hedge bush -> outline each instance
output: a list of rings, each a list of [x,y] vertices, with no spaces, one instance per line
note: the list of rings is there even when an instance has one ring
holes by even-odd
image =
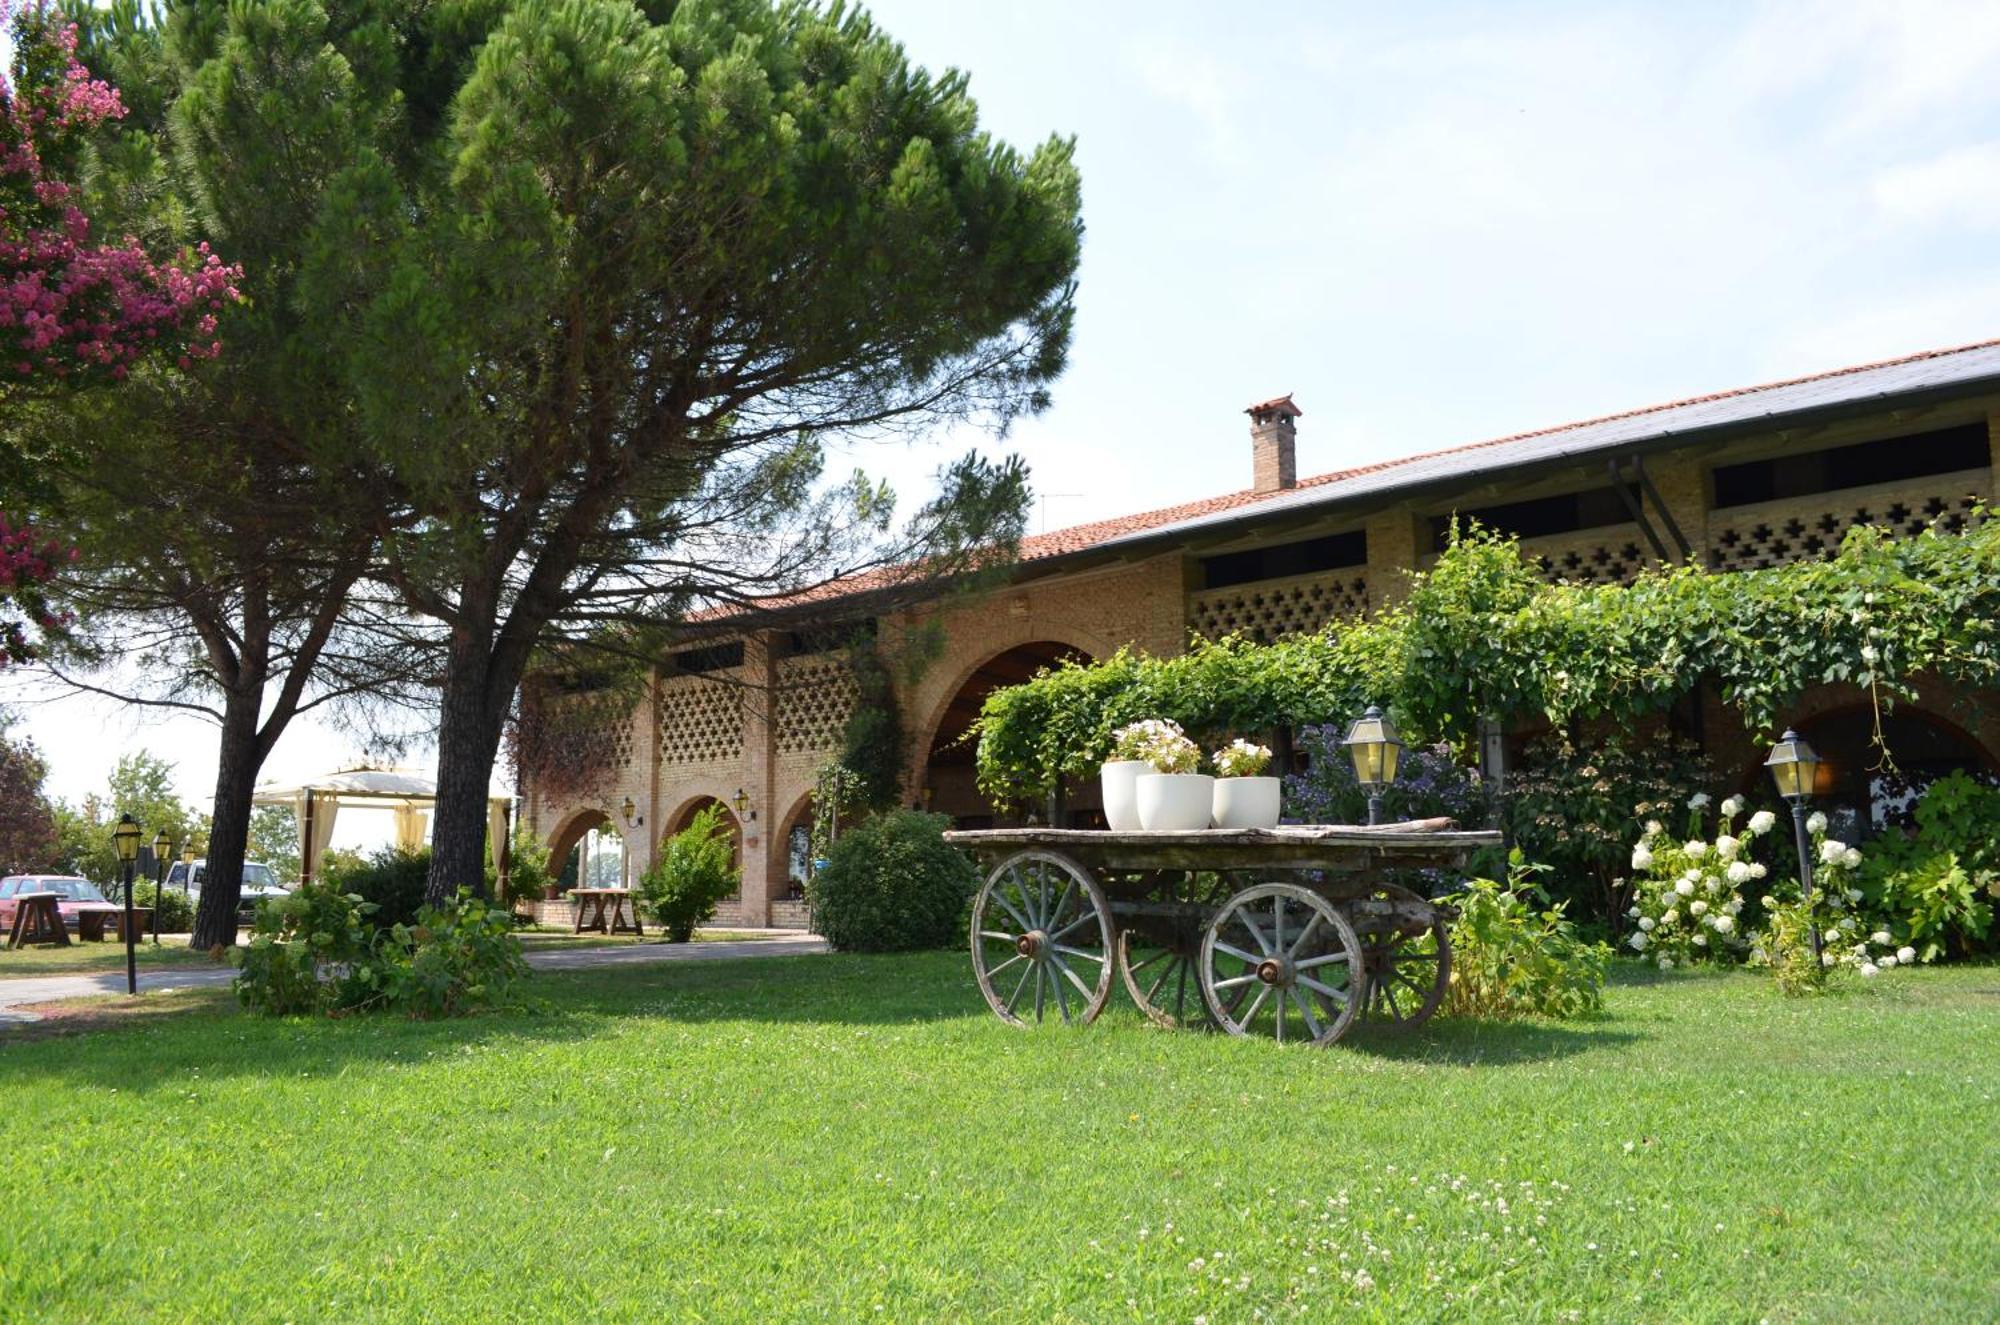
[[[431,855],[429,848],[406,850],[390,846],[363,858],[329,855],[323,870],[324,882],[338,893],[355,895],[374,908],[365,914],[370,924],[379,929],[414,923],[423,906]]]
[[[951,825],[947,816],[897,810],[861,822],[834,843],[825,864],[814,873],[808,887],[813,929],[839,951],[876,952],[957,946],[962,940],[969,902],[978,887],[978,874],[968,857],[943,841],[942,833]]]
[[[134,888],[134,905],[140,907],[159,907],[158,928],[161,933],[181,933],[190,931],[193,925],[194,907],[193,901],[176,887],[167,887],[161,897],[156,898],[156,885],[149,881],[139,881]]]

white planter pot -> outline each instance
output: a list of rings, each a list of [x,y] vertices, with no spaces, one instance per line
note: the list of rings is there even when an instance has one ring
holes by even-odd
[[[1213,817],[1216,828],[1233,829],[1268,829],[1277,827],[1280,816],[1281,778],[1258,776],[1217,778],[1213,790]]]
[[[1209,828],[1213,808],[1215,779],[1207,775],[1145,773],[1137,778],[1137,798],[1139,825],[1145,831],[1185,831]]]
[[[1140,825],[1137,803],[1136,780],[1140,775],[1151,771],[1151,764],[1142,760],[1107,761],[1101,768],[1103,807],[1109,830],[1126,832],[1137,831]]]

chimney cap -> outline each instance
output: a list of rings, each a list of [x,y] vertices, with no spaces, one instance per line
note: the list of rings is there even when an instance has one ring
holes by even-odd
[[[1302,416],[1303,410],[1294,403],[1291,392],[1284,395],[1254,404],[1243,411],[1256,421],[1261,422],[1275,416],[1297,417]]]

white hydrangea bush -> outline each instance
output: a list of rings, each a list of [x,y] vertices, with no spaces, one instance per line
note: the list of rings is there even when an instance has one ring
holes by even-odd
[[[1866,893],[1855,884],[1864,858],[1859,848],[1828,836],[1826,816],[1815,811],[1806,822],[1813,850],[1814,886],[1810,912],[1800,902],[1796,881],[1763,899],[1771,923],[1763,927],[1751,949],[1750,959],[1758,964],[1776,966],[1810,960],[1809,956],[1791,949],[1809,946],[1808,919],[1819,931],[1821,950],[1819,961],[1823,973],[1845,969],[1870,979],[1889,969],[1918,962],[1915,948],[1898,944],[1888,926],[1866,914]]]
[[[1707,836],[1704,825],[1710,797],[1699,793],[1689,801],[1685,836],[1677,839],[1660,820],[1648,820],[1630,858],[1634,880],[1633,903],[1626,915],[1633,925],[1625,943],[1632,951],[1666,969],[1697,963],[1738,961],[1751,949],[1745,922],[1744,886],[1765,877],[1766,866],[1748,858],[1749,844],[1775,827],[1776,817],[1766,810],[1753,814],[1740,830],[1735,825],[1744,808],[1742,798],[1732,796],[1720,804],[1714,837]]]

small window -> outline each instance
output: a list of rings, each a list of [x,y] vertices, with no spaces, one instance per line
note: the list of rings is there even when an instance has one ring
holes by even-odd
[[[746,646],[740,641],[726,643],[681,651],[671,655],[669,660],[678,671],[685,673],[698,673],[724,670],[740,666],[744,660]]]

